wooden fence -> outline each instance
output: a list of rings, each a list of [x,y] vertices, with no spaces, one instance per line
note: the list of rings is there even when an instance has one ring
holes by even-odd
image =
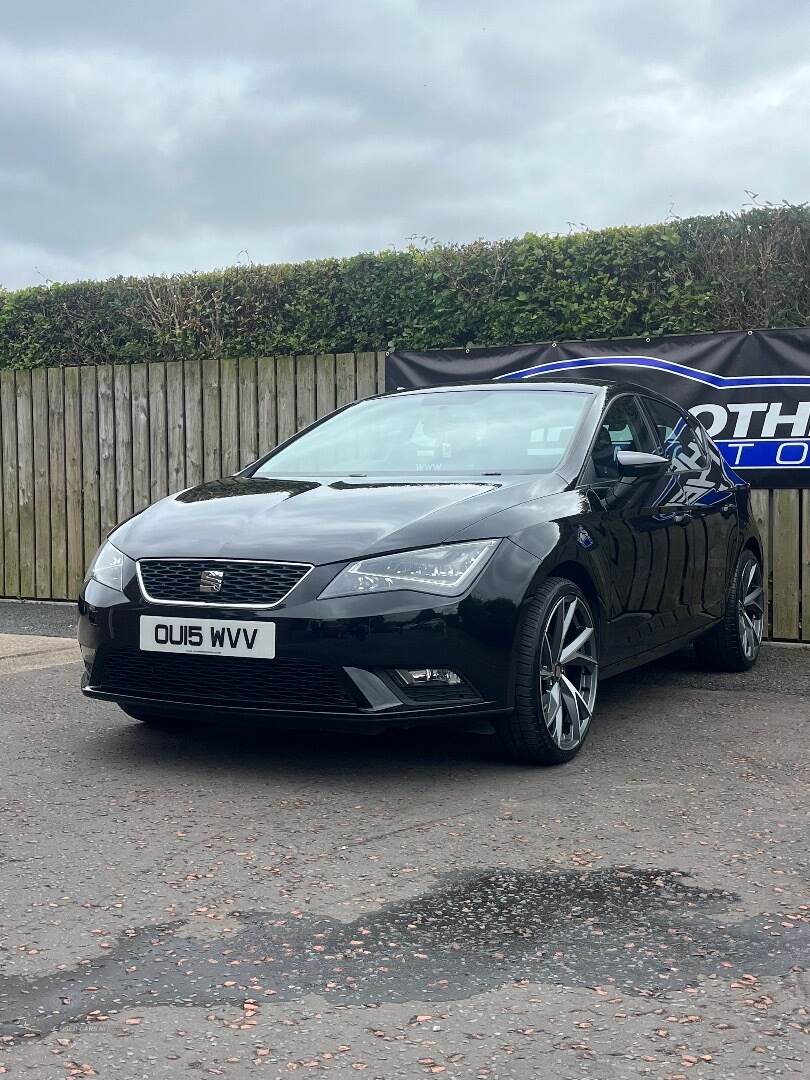
[[[341,405],[384,388],[384,352],[230,360],[213,359],[0,372],[0,596],[61,600],[76,596],[86,566],[103,536],[120,520],[170,492],[235,471],[316,418]],[[810,491],[755,491],[754,504],[765,543],[769,583],[769,633],[775,639],[810,642]]]
[[[383,389],[384,353],[369,353],[231,360],[206,360],[40,369],[32,371],[0,371],[0,522],[0,596],[60,599],[76,596],[87,562],[113,524],[172,491],[232,473],[315,419],[336,407]]]

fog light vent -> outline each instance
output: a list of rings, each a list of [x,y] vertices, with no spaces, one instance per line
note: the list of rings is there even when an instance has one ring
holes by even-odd
[[[396,674],[405,685],[410,688],[431,686],[435,687],[458,686],[462,685],[462,678],[455,672],[449,669],[440,669],[425,668],[423,669],[396,669]]]
[[[434,704],[449,703],[463,703],[480,700],[479,695],[463,675],[451,669],[441,668],[423,668],[419,669],[393,669],[388,674],[403,700],[412,703],[430,703]]]

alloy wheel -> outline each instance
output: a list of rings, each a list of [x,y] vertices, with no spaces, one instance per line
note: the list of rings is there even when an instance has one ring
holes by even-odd
[[[540,702],[543,721],[552,740],[562,750],[572,750],[581,743],[589,726],[595,702],[598,677],[598,666],[595,629],[590,611],[582,599],[569,593],[558,600],[547,617],[541,638],[540,659]]]
[[[752,558],[743,564],[741,575],[738,611],[738,621],[741,645],[747,660],[753,661],[759,650],[763,635],[764,613],[764,595],[761,569],[757,560]]]

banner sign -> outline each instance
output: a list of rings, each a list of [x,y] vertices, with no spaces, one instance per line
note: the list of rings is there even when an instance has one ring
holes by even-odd
[[[489,380],[518,380],[536,377],[614,379],[652,389],[679,403],[701,421],[732,467],[755,488],[810,488],[810,327],[784,330],[727,332],[658,338],[549,343],[498,348],[478,348],[419,352],[398,350],[389,354],[386,363],[386,390]]]

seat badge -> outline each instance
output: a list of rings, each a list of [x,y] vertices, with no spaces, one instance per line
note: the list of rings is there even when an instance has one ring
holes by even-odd
[[[199,590],[204,593],[221,593],[224,577],[224,571],[206,569],[201,572]]]

